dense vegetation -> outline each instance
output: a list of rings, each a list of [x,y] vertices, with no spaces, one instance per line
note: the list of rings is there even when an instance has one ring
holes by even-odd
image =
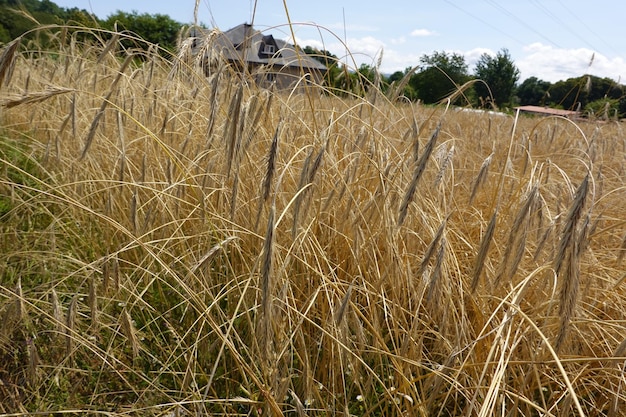
[[[119,11],[109,16],[104,20],[83,9],[73,8],[63,8],[48,0],[0,0],[0,44],[8,42],[36,28],[40,25],[74,25],[80,27],[102,28],[112,31],[127,31],[136,35],[145,40],[150,44],[159,44],[166,51],[172,52],[176,50],[179,33],[183,25],[166,15],[158,14],[153,15],[145,13]],[[41,33],[36,31],[31,35],[26,35],[26,39],[31,39]],[[47,47],[46,43],[39,42],[40,46]],[[106,32],[101,35],[107,37]],[[131,41],[125,44],[130,45]]]
[[[619,416],[626,406],[624,383],[626,303],[623,260],[626,249],[624,130],[622,123],[523,118],[459,111],[402,100],[400,89],[382,89],[376,76],[354,87],[354,94],[320,85],[291,93],[262,89],[218,60],[206,71],[184,53],[171,60],[155,48],[126,48],[127,35],[96,30],[68,33],[61,27],[36,42],[21,38],[5,46],[0,56],[0,414],[27,415],[34,412],[120,416],[234,415],[483,416]]]

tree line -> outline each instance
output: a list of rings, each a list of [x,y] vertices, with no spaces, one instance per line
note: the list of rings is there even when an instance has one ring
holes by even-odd
[[[326,82],[330,87],[345,91],[347,84],[346,77],[352,78],[350,91],[354,93],[365,93],[368,88],[375,87],[387,91],[400,87],[402,96],[408,100],[432,104],[450,98],[454,104],[501,110],[520,105],[532,105],[581,111],[584,115],[603,118],[617,118],[626,117],[626,87],[612,79],[588,75],[583,75],[553,83],[533,77],[528,78],[519,84],[520,73],[507,49],[502,49],[494,55],[484,54],[480,57],[473,72],[470,73],[468,65],[463,55],[441,51],[426,54],[421,57],[418,65],[386,76],[379,73],[375,66],[363,64],[355,71],[349,72],[337,57],[327,51],[320,51],[307,46],[304,51],[326,64],[329,69],[326,75]]]
[[[7,43],[16,38],[23,35],[27,38],[36,37],[42,37],[40,32],[29,34],[31,30],[43,25],[66,25],[78,28],[98,28],[107,31],[130,31],[151,44],[157,44],[166,52],[172,52],[176,50],[178,37],[183,24],[174,20],[167,15],[117,11],[106,18],[102,20],[85,9],[60,7],[50,0],[0,0],[0,45]],[[46,39],[38,39],[45,46]]]
[[[468,65],[463,55],[441,51],[423,55],[416,66],[388,75],[380,74],[375,66],[363,64],[355,70],[350,70],[332,53],[307,46],[303,51],[327,66],[326,85],[338,93],[365,94],[369,88],[375,87],[385,91],[393,90],[408,100],[432,104],[451,97],[455,104],[486,108],[504,109],[519,105],[534,105],[579,110],[588,115],[605,118],[626,117],[626,87],[609,78],[584,75],[554,83],[531,77],[519,83],[520,73],[506,48],[501,50],[494,55],[482,54],[472,74],[469,70]],[[113,31],[130,31],[151,44],[158,44],[164,53],[175,51],[183,24],[171,19],[168,15],[118,11],[103,20],[83,9],[60,7],[50,0],[0,0],[0,46],[40,25],[59,24],[98,28]]]

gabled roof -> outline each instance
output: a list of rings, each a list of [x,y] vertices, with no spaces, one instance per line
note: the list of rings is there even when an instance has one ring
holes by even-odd
[[[304,53],[301,49],[282,40],[274,38],[271,34],[265,35],[248,24],[244,23],[219,34],[213,42],[228,61],[243,61],[249,63],[282,67],[300,67],[322,71],[327,69],[323,64]]]

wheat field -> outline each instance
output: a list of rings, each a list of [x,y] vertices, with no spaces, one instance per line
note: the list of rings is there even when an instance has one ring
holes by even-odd
[[[286,92],[260,88],[216,59],[208,70],[186,53],[165,59],[156,48],[124,34],[66,27],[49,29],[47,48],[21,38],[4,47],[0,60],[0,413],[13,416],[32,414],[204,416],[214,415],[369,416],[626,416],[626,290],[623,258],[626,250],[625,126],[620,122],[605,123],[460,112],[445,103],[432,107],[408,102],[372,86],[365,97],[342,97],[317,85]]]

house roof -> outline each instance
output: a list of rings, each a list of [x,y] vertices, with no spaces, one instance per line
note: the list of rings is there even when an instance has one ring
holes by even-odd
[[[306,54],[298,47],[279,39],[274,38],[271,34],[265,35],[248,24],[243,23],[224,32],[220,32],[213,42],[228,61],[244,61],[249,63],[282,67],[300,67],[322,71],[326,71],[326,66]]]
[[[549,115],[553,115],[567,117],[575,117],[580,115],[580,112],[569,110],[556,109],[552,108],[537,106],[529,105],[516,107],[514,108],[517,110],[536,114]]]

